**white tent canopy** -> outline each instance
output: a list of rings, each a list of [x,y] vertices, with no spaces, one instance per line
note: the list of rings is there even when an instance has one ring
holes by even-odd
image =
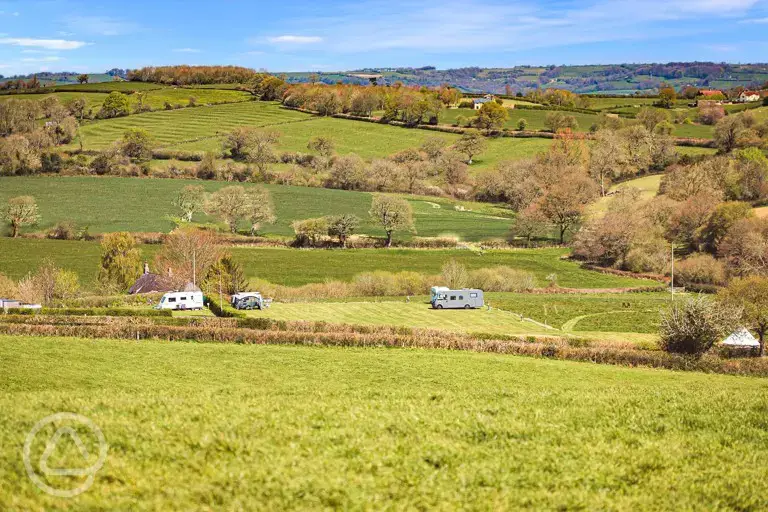
[[[760,346],[758,341],[746,328],[742,327],[723,340],[722,344],[727,346],[745,348],[754,347],[758,347]]]

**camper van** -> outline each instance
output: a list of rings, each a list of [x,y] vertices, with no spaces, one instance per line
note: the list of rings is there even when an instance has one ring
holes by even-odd
[[[450,291],[450,288],[442,286],[435,286],[431,287],[431,295],[430,302],[434,302],[438,295],[441,293]]]
[[[163,310],[202,310],[204,306],[203,292],[199,291],[191,292],[173,292],[165,293],[158,304],[153,308]]]
[[[259,292],[242,292],[231,296],[231,305],[236,309],[241,310],[266,309],[271,303],[271,299],[263,298]]]
[[[478,289],[466,289],[454,290],[446,289],[438,292],[431,302],[434,309],[472,309],[479,308],[484,306],[484,298],[483,291]]]

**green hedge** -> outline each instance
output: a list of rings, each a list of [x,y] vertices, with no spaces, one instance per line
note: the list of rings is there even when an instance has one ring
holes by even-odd
[[[141,309],[121,308],[95,308],[44,308],[39,312],[44,315],[61,316],[103,316],[126,317],[172,317],[172,311],[168,310]]]
[[[244,313],[233,308],[228,303],[220,304],[217,298],[213,297],[206,297],[208,307],[217,317],[245,319],[247,317]]]

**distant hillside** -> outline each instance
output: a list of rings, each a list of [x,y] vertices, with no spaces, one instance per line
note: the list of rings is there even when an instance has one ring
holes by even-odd
[[[399,80],[407,85],[437,86],[446,82],[467,92],[514,93],[543,88],[565,89],[580,93],[632,94],[641,93],[655,93],[662,83],[670,84],[677,88],[687,85],[728,89],[739,86],[749,87],[765,84],[768,80],[768,64],[733,64],[702,62],[685,63],[561,66],[519,66],[511,68],[482,68],[476,67],[442,70],[429,66],[418,68],[370,68],[344,72],[322,73],[286,73],[286,79],[290,82],[306,82],[314,74],[317,80],[327,83],[368,83],[366,79],[352,76],[358,74],[380,74],[379,83],[393,83]]]
[[[6,77],[0,75],[0,83],[16,80],[31,80],[34,76],[44,86],[65,85],[78,83],[77,77],[82,73],[62,71],[60,72],[42,72],[25,75],[17,75]],[[127,70],[115,68],[103,73],[88,73],[89,83],[97,83],[114,81],[116,77],[122,79],[126,77]]]

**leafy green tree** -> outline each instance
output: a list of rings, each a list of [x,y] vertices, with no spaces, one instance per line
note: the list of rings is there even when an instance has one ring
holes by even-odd
[[[130,112],[130,104],[127,96],[117,91],[113,91],[107,96],[102,105],[100,112],[100,116],[104,118],[111,118],[123,116],[127,116]]]
[[[659,92],[659,99],[656,104],[659,107],[668,109],[673,107],[674,103],[677,98],[677,94],[674,88],[669,86],[661,88]]]
[[[301,246],[308,245],[316,247],[321,237],[326,235],[329,228],[327,217],[313,218],[293,221],[291,225],[295,233],[297,244]]]
[[[561,111],[552,111],[545,116],[545,125],[551,132],[556,133],[566,130],[574,130],[578,129],[578,122],[574,116],[566,114]]]
[[[89,79],[89,78],[88,74],[80,74],[79,76],[78,74],[77,80],[80,84],[84,84],[88,83]]]
[[[726,202],[718,205],[709,216],[706,223],[701,230],[701,241],[708,252],[716,253],[720,244],[730,230],[733,225],[740,220],[752,217],[754,214],[751,205],[745,202]]]
[[[3,218],[9,225],[11,229],[11,237],[16,238],[21,227],[31,225],[36,225],[40,218],[38,207],[33,196],[17,196],[9,199],[6,205],[1,212]]]
[[[498,130],[502,128],[508,119],[508,110],[501,105],[495,102],[487,102],[482,105],[474,121],[475,126],[482,129],[491,130]]]
[[[344,215],[332,216],[327,219],[328,227],[328,235],[338,237],[340,245],[344,248],[346,248],[347,240],[358,228],[361,220],[356,216],[352,214],[342,214]]]
[[[653,132],[657,125],[665,121],[669,121],[670,117],[668,113],[657,108],[648,107],[644,107],[639,110],[636,118],[649,132]]]
[[[146,130],[135,128],[131,128],[123,134],[120,147],[123,154],[131,159],[133,162],[140,163],[149,161],[152,157],[153,142],[151,136]]]
[[[391,247],[393,233],[402,230],[410,230],[415,232],[412,208],[410,204],[404,199],[391,196],[377,194],[374,195],[369,213],[372,219],[380,224],[383,228],[386,234],[386,247]]]
[[[101,252],[100,267],[98,279],[103,285],[116,288],[123,291],[129,288],[141,274],[141,255],[134,238],[130,233],[124,232],[106,233],[101,240]]]
[[[467,130],[455,144],[454,149],[458,152],[467,156],[467,164],[471,166],[474,157],[485,151],[487,144],[485,137],[478,130]]]
[[[517,130],[520,131],[524,131],[528,128],[528,123],[526,119],[524,118],[520,118],[517,123]]]

